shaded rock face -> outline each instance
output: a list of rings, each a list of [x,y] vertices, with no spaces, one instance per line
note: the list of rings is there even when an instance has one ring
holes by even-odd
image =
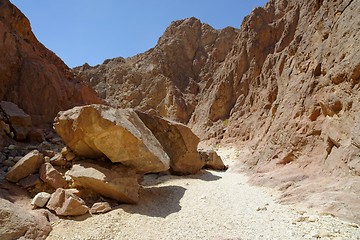
[[[166,171],[169,167],[169,158],[161,145],[148,128],[144,124],[133,110],[129,109],[117,109],[102,105],[87,105],[89,106],[78,107],[59,113],[54,122],[54,128],[68,146],[78,155],[95,159],[104,156],[108,157],[113,162],[120,162],[124,165],[135,169],[141,173]]]
[[[27,114],[15,104],[11,102],[3,101],[1,101],[0,104],[1,109],[3,110],[9,122],[14,130],[15,134],[16,140],[20,141],[26,139],[29,132],[30,132],[32,125],[32,121],[30,115]]]
[[[199,96],[204,95],[204,91],[214,84],[214,77],[231,48],[236,36],[237,30],[231,27],[218,31],[194,18],[181,21],[176,21],[171,24],[159,40],[156,47],[144,53],[128,59],[118,58],[104,61],[104,64],[93,67],[86,65],[75,69],[75,73],[89,82],[103,99],[112,105],[122,108],[135,108],[142,111],[150,110],[158,115],[183,123],[188,123],[199,101]]]
[[[140,118],[144,123],[152,132],[164,148],[170,159],[170,171],[173,173],[182,175],[185,174],[194,174],[198,172],[204,165],[204,161],[201,160],[198,152],[197,147],[199,143],[199,138],[186,126],[182,124],[168,120],[163,119],[159,117],[153,116],[137,111],[137,113]]]
[[[357,195],[360,169],[359,119],[360,45],[360,17],[360,2],[351,0],[331,1],[320,1],[270,0],[264,8],[256,8],[243,22],[239,30],[229,28],[218,31],[194,18],[173,22],[168,28],[153,49],[128,59],[111,59],[96,67],[83,66],[73,70],[80,76],[86,79],[107,102],[120,107],[131,107],[186,123],[202,139],[216,138],[245,148],[248,154],[242,158],[250,168],[258,172],[258,178],[264,178],[264,182],[277,184],[308,181],[318,182],[312,178],[328,175],[341,178],[342,184],[352,189],[349,196],[345,195],[340,198],[355,210],[358,205],[352,196]],[[357,218],[352,210],[340,214],[351,219]],[[330,211],[337,208],[330,202],[327,207]],[[308,189],[317,189],[313,184],[307,183]],[[330,195],[336,204],[336,195]],[[286,190],[295,194],[297,190]],[[303,200],[310,199],[303,195]]]
[[[1,67],[0,72],[0,100],[10,101],[15,103],[26,112],[30,115],[35,123],[50,123],[58,111],[70,108],[76,105],[87,103],[98,103],[99,101],[95,94],[86,84],[75,79],[70,72],[68,67],[56,55],[41,44],[32,33],[29,21],[18,9],[7,0],[0,0],[0,63]]]

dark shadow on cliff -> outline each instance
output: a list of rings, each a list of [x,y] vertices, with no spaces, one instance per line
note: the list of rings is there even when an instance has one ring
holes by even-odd
[[[178,186],[165,186],[161,187],[152,187],[142,188],[140,191],[140,200],[138,204],[134,205],[121,205],[118,207],[131,214],[137,214],[144,215],[152,217],[159,217],[164,218],[173,213],[179,212],[181,210],[180,201],[184,194],[186,190],[185,188]]]

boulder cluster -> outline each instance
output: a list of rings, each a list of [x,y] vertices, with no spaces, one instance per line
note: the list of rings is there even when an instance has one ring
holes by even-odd
[[[0,164],[5,175],[6,180],[27,189],[33,197],[31,204],[36,208],[46,208],[60,216],[75,216],[89,213],[101,213],[111,210],[111,206],[120,203],[136,204],[139,200],[139,192],[143,175],[150,173],[164,173],[180,175],[196,174],[204,167],[225,171],[226,167],[215,151],[198,151],[199,138],[185,125],[130,109],[120,109],[98,104],[94,104],[74,108],[58,113],[53,125],[56,132],[48,142],[43,135],[42,142],[37,145],[32,145],[22,148],[18,145],[12,144],[4,148]],[[30,117],[14,104],[9,102],[2,102],[0,106],[9,106],[23,117],[23,121],[15,121],[6,107],[1,108],[6,114],[9,131],[3,132],[16,140],[26,140],[32,127]]]

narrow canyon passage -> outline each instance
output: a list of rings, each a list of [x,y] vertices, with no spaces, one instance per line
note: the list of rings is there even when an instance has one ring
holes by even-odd
[[[247,183],[248,178],[244,174],[234,173],[231,169],[237,154],[236,150],[229,148],[224,148],[219,151],[226,163],[230,165],[230,169],[225,172],[208,171],[203,170],[200,174],[184,177],[152,174],[145,177],[139,205],[123,205],[108,213],[75,220],[63,220],[53,225],[54,229],[47,239],[165,239],[277,239],[360,239],[360,230],[351,224],[328,215],[314,212],[310,210],[302,211],[277,203],[276,200],[279,193],[274,189],[252,186]]]

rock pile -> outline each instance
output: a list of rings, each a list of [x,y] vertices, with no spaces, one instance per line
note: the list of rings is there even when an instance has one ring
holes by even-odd
[[[198,152],[197,147],[200,139],[194,134],[185,125],[129,109],[116,109],[108,106],[95,104],[78,107],[59,113],[54,122],[54,128],[67,146],[62,143],[61,139],[54,134],[49,141],[44,141],[36,146],[29,146],[22,148],[14,143],[5,148],[2,154],[3,158],[0,162],[0,166],[9,165],[2,168],[6,180],[25,188],[33,198],[31,203],[34,208],[45,208],[55,213],[59,216],[74,216],[89,213],[95,214],[109,211],[113,205],[120,203],[136,204],[140,199],[139,192],[142,176],[148,173],[170,172],[179,175],[195,174],[205,166],[223,170],[225,167],[220,159],[213,156],[215,152]],[[217,159],[217,164],[209,165],[210,160]]]

